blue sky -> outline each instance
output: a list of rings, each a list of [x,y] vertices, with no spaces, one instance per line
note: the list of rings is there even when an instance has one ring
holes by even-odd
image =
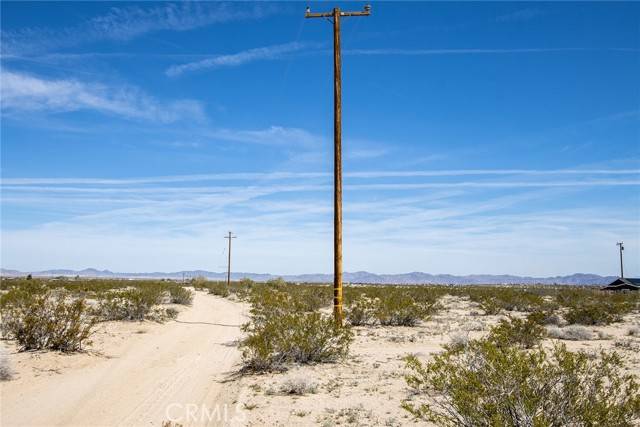
[[[2,2],[2,147],[2,267],[26,270],[97,267],[120,271],[224,270],[226,231],[234,230],[234,271],[280,273],[332,272],[332,93],[331,24],[321,19],[305,20],[303,3],[25,3]],[[373,3],[372,17],[343,20],[344,265],[346,271],[515,274],[547,276],[584,272],[618,274],[617,241],[624,240],[627,275],[640,274],[640,3],[449,3]],[[310,3],[313,10],[327,10],[334,4]],[[344,3],[343,8],[360,10],[364,3]]]

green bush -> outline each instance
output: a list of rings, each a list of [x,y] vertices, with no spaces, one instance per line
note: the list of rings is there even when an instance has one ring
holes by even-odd
[[[165,291],[160,286],[145,286],[121,291],[112,291],[104,294],[102,299],[95,310],[95,315],[102,320],[108,321],[113,320],[144,320],[148,315],[154,306],[161,303]]]
[[[403,407],[417,417],[442,426],[536,426],[634,426],[640,419],[640,388],[632,375],[624,373],[620,357],[615,353],[602,353],[597,360],[585,353],[574,353],[567,351],[565,345],[557,345],[550,351],[539,346],[533,350],[524,350],[516,346],[502,346],[490,340],[480,340],[463,347],[452,348],[436,356],[432,362],[424,365],[415,357],[411,356],[406,359],[409,372],[405,379],[415,394],[417,402],[404,402]]]
[[[68,297],[64,292],[53,292],[42,288],[31,292],[25,289],[17,289],[9,291],[3,298],[0,310],[1,318],[0,329],[4,338],[15,339],[22,350],[50,349],[68,352],[79,351],[90,335],[95,322],[90,315],[89,307],[84,299]]]
[[[209,284],[208,283],[207,289],[208,288],[210,294],[218,296],[225,298],[230,295],[229,285],[228,287],[226,283],[220,282],[213,282]]]
[[[379,299],[376,299],[369,297],[365,294],[361,294],[351,301],[346,310],[346,319],[350,324],[354,326],[371,325],[375,323],[376,319],[376,314],[379,309],[380,304]]]
[[[267,285],[256,285],[252,287],[250,297],[251,307],[250,311],[251,322],[242,326],[247,335],[241,345],[245,370],[258,371],[280,370],[290,363],[314,363],[333,362],[347,355],[353,335],[349,328],[337,328],[332,317],[320,313],[311,309],[316,305],[305,300],[309,295],[296,284],[286,287]]]
[[[379,306],[375,314],[378,321],[381,325],[392,326],[415,326],[419,321],[424,320],[435,310],[435,304],[430,302],[418,302],[402,289],[390,288],[386,294],[379,299]]]
[[[489,297],[490,298],[485,298],[479,301],[480,308],[485,312],[485,315],[495,315],[499,314],[502,310],[502,306],[498,303],[497,299]]]
[[[258,321],[243,326],[243,330],[248,333],[241,345],[245,370],[256,371],[263,371],[282,370],[289,363],[300,363],[304,364],[334,362],[346,356],[354,335],[348,327],[337,327],[332,317],[315,312],[310,313],[302,312],[288,312],[281,315],[261,317]]]
[[[193,293],[189,290],[183,287],[176,284],[169,287],[170,299],[171,303],[183,305],[191,305],[193,301]]]
[[[281,277],[276,277],[278,278],[273,278],[268,280],[266,283],[266,285],[276,287],[282,287],[287,285],[287,282]]]
[[[503,347],[516,345],[528,349],[532,348],[540,342],[545,335],[546,329],[538,323],[536,315],[529,315],[526,320],[518,318],[512,317],[500,320],[498,324],[491,328],[487,339],[499,346]]]
[[[612,304],[606,301],[592,301],[586,302],[581,305],[576,305],[569,308],[564,317],[569,324],[596,325],[609,325],[609,324],[622,321],[623,315],[629,311],[629,306],[623,305]]]

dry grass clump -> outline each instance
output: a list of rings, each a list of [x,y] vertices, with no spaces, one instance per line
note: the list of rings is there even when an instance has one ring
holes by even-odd
[[[547,333],[550,338],[558,339],[562,340],[583,341],[592,340],[595,336],[593,332],[589,328],[579,325],[571,325],[561,328],[553,326],[547,328]]]
[[[317,392],[318,386],[316,383],[312,382],[305,378],[301,377],[294,378],[288,378],[280,385],[279,389],[280,393],[290,395],[297,395],[314,394]]]
[[[640,337],[640,325],[635,325],[631,327],[630,327],[627,332],[627,335],[636,337]]]

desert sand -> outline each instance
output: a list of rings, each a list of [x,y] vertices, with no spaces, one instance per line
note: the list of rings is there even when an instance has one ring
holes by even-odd
[[[200,425],[216,425],[224,418],[213,413],[217,404],[225,405],[227,389],[224,382],[236,366],[240,357],[235,341],[240,337],[240,325],[246,321],[244,305],[197,292],[192,306],[183,310],[176,321],[160,324],[149,322],[109,322],[100,324],[87,353],[70,355],[52,352],[31,352],[17,353],[14,347],[8,345],[9,361],[15,373],[15,379],[1,384],[0,420],[3,426],[114,426],[119,425],[158,426],[170,419],[186,418],[186,412],[196,413],[205,412],[204,417],[198,416]],[[233,415],[233,407],[226,410],[229,420]]]

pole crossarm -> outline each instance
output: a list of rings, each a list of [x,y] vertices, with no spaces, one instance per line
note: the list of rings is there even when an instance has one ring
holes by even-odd
[[[305,18],[330,18],[334,17],[334,12],[315,13],[311,12],[305,12]],[[371,15],[370,11],[360,11],[346,12],[340,11],[339,14],[340,17],[363,16],[369,16]]]

